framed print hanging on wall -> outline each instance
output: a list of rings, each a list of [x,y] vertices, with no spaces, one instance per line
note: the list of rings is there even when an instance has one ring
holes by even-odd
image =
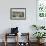
[[[36,19],[38,19],[36,21],[37,25],[45,26],[46,24],[45,25],[46,21],[46,0],[37,0],[37,5],[36,3],[37,11]]]
[[[39,17],[40,18],[46,18],[46,0],[37,0],[37,14]]]
[[[26,8],[10,8],[10,19],[13,20],[25,20],[26,18]]]

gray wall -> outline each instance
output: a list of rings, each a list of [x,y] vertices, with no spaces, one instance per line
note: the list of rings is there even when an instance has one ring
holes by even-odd
[[[0,34],[2,34],[6,32],[10,32],[9,28],[13,27],[17,27],[15,26],[19,27],[19,32],[29,32],[30,33],[30,37],[32,37],[32,32],[35,32],[33,31],[32,31],[31,26],[32,24],[36,24],[36,0],[0,0]],[[26,20],[10,20],[10,8],[26,8]],[[1,37],[0,36],[0,38],[1,38]]]

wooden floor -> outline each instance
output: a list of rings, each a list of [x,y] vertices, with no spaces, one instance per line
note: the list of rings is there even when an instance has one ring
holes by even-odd
[[[15,41],[14,43],[10,42],[10,44],[9,42],[7,46],[15,46]],[[37,43],[32,42],[31,44],[30,42],[30,46],[37,46]],[[2,44],[0,41],[0,46],[4,46],[4,45],[3,41]],[[42,46],[46,46],[46,43],[42,44],[44,45],[40,45]],[[25,45],[24,44],[24,46],[25,46]]]

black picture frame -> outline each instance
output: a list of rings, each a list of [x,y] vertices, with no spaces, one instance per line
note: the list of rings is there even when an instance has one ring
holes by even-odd
[[[26,18],[26,8],[10,8],[10,19],[13,20],[25,20]]]

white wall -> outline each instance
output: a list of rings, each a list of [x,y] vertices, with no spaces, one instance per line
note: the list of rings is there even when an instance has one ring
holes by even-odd
[[[31,28],[32,23],[33,24],[36,24],[36,0],[0,0],[0,34],[2,34],[7,31],[8,32],[9,31],[10,32],[8,29],[12,27],[17,27],[15,26],[19,27],[19,31],[22,32],[29,32],[32,37],[32,32],[33,32]],[[26,20],[10,20],[10,8],[26,8]]]

